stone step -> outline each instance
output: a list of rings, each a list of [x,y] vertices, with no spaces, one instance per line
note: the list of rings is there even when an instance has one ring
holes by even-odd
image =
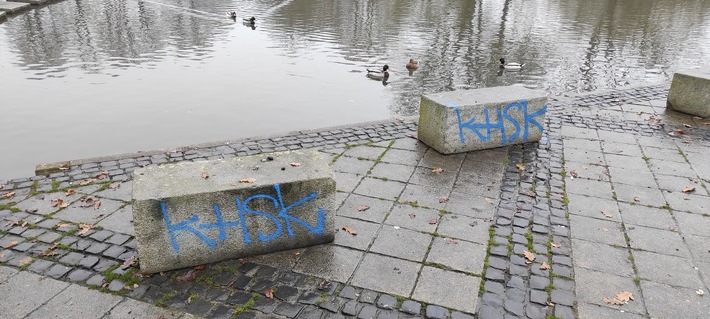
[[[149,273],[203,264],[227,259],[244,257],[324,243],[334,241],[335,181],[328,163],[314,150],[264,154],[211,161],[186,162],[141,168],[134,172],[133,203],[134,226],[141,271]]]

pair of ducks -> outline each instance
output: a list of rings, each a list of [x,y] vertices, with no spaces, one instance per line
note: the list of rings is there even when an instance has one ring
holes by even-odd
[[[251,24],[255,24],[256,18],[254,17],[250,17],[252,18],[244,18],[243,21],[245,23]],[[227,16],[231,18],[232,19],[236,20],[237,16],[236,12],[234,11],[229,11],[228,13],[227,11]]]
[[[382,70],[376,69],[367,69],[367,76],[373,79],[378,80],[386,80],[389,76],[389,66],[384,64]],[[410,73],[419,68],[419,62],[411,58],[405,67],[410,71]]]

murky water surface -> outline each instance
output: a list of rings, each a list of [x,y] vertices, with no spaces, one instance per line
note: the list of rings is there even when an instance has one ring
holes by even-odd
[[[15,16],[0,26],[0,179],[32,176],[34,164],[169,147],[417,114],[420,93],[515,84],[542,89],[554,95],[669,80],[675,69],[700,65],[710,60],[710,0],[611,0],[449,1],[405,0],[291,0],[212,1],[162,0],[67,0]],[[387,84],[365,78],[365,68],[388,64],[393,72]],[[495,62],[500,57],[527,64],[522,72],[500,72]],[[411,74],[403,67],[411,57],[421,61],[420,69]],[[255,29],[241,23],[242,17],[257,17]],[[239,13],[236,23],[224,14],[231,9]]]

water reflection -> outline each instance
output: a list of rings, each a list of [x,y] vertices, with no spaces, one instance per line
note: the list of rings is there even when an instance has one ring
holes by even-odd
[[[402,0],[386,1],[364,0],[221,1],[169,0],[68,0],[15,16],[0,26],[0,60],[13,62],[0,64],[0,85],[4,93],[0,129],[3,149],[17,150],[19,160],[0,163],[0,177],[30,176],[33,163],[102,155],[370,120],[391,116],[416,114],[420,93],[516,84],[543,89],[554,95],[666,80],[676,68],[703,64],[710,56],[710,2],[702,0],[674,1],[670,0],[588,1],[536,0],[526,1]],[[391,75],[385,83],[367,80],[364,69],[389,64]],[[496,63],[500,57],[527,64],[522,72],[502,72]],[[90,147],[68,144],[63,134],[85,138]],[[422,61],[415,73],[404,68],[409,58]],[[105,130],[118,122],[128,126],[131,130]],[[258,23],[244,25],[243,18],[255,17]],[[228,11],[238,12],[234,21],[225,16]],[[91,113],[91,123],[79,123]]]

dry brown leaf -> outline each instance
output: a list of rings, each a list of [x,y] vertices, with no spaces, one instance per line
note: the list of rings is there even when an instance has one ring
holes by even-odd
[[[77,235],[83,235],[90,231],[92,227],[92,225],[88,224],[79,224],[79,229],[80,229],[77,233]]]
[[[533,262],[534,261],[536,257],[534,253],[531,252],[526,250],[526,251],[523,252],[524,257],[527,259],[527,263]]]
[[[354,229],[348,226],[343,226],[342,229],[343,230],[352,235],[355,236],[357,235],[357,231]]]
[[[273,293],[274,293],[272,288],[268,288],[266,289],[265,289],[264,293],[265,297],[270,298],[268,299],[272,299],[274,298]]]
[[[440,167],[436,167],[432,169],[432,173],[434,173],[438,174],[443,172],[443,168]]]
[[[4,194],[3,192],[3,197],[8,198],[13,198],[15,196],[15,192],[5,192]]]
[[[433,225],[437,224],[438,220],[436,219],[431,219],[427,222],[432,225]]]
[[[2,247],[5,248],[10,248],[15,246],[19,243],[16,241],[10,241],[9,243]]]
[[[98,210],[101,205],[101,200],[95,200],[93,204],[94,209],[97,210]]]
[[[195,280],[197,276],[196,271],[191,269],[186,273],[177,277],[177,281],[184,282],[194,281]]]
[[[605,303],[613,305],[623,305],[624,303],[624,302],[615,298],[605,297],[604,296],[603,300]]]
[[[20,226],[22,227],[26,227],[28,223],[27,222],[23,220],[22,222],[21,220]]]
[[[98,180],[102,180],[108,178],[108,173],[109,175],[108,171],[103,171],[96,176],[96,177]]]
[[[555,305],[555,304],[551,302],[547,302],[547,306],[552,307],[556,306]]]
[[[66,196],[71,196],[77,193],[78,192],[74,189],[70,188],[71,189],[67,189],[65,193]]]
[[[494,199],[489,197],[484,197],[484,201],[486,201],[486,203],[493,205],[494,203]]]
[[[571,177],[573,178],[577,178],[578,176],[578,174],[576,170],[572,170],[570,173]]]
[[[446,239],[446,244],[458,244],[458,241],[451,239]]]
[[[58,252],[52,249],[50,249],[41,253],[40,256],[46,257],[50,257],[58,254]]]
[[[445,195],[441,195],[438,199],[440,204],[441,203],[445,203],[448,202],[449,198],[449,197]]]
[[[516,164],[516,167],[520,170],[525,170],[526,167],[525,164],[521,163],[517,163],[519,164]]]
[[[613,218],[613,215],[607,211],[601,211],[601,214],[607,218]]]
[[[642,199],[638,196],[636,196],[632,199],[636,202],[640,202],[641,200]]]
[[[210,176],[208,172],[203,172],[202,171],[201,176],[203,179],[208,179]]]
[[[601,230],[605,232],[608,232],[610,230],[607,228],[602,228]]]
[[[366,205],[358,205],[354,207],[356,208],[355,209],[360,212],[368,210],[370,207]]]
[[[627,291],[617,292],[616,299],[617,299],[624,302],[627,302],[631,300],[634,300],[632,293]]]
[[[108,188],[114,190],[118,189],[119,187],[120,189],[121,183],[119,182],[115,182],[110,184],[109,184]]]
[[[547,262],[543,262],[539,268],[539,269],[543,270],[547,270],[550,269],[550,266]]]
[[[256,179],[254,178],[245,178],[238,181],[241,183],[252,183],[256,182]]]
[[[0,184],[0,190],[4,189],[5,187],[5,185],[4,184]]]
[[[686,134],[684,130],[676,130],[677,133],[681,135],[682,135]]]
[[[19,261],[19,267],[23,267],[31,263],[32,263],[33,259],[32,257],[28,256],[23,258]]]
[[[72,224],[66,223],[60,223],[56,225],[58,229],[59,228],[67,228],[71,226],[72,226]]]
[[[58,198],[51,201],[51,206],[54,207],[64,208],[68,207],[68,203],[64,202],[61,198]]]
[[[322,290],[327,290],[331,288],[332,287],[332,283],[326,280],[322,280],[317,286],[317,289]]]
[[[685,193],[695,192],[693,191],[695,191],[695,187],[693,186],[685,186],[682,191]]]
[[[121,270],[124,270],[130,268],[134,263],[136,259],[136,255],[132,255],[124,261],[124,262],[120,267]]]
[[[296,256],[300,256],[301,254],[301,252],[297,252],[293,254]]]
[[[302,164],[298,162],[293,162],[288,164],[291,166],[294,167],[300,167]]]
[[[92,179],[86,179],[88,180],[84,180],[78,183],[81,186],[86,186],[94,182],[96,180]]]

